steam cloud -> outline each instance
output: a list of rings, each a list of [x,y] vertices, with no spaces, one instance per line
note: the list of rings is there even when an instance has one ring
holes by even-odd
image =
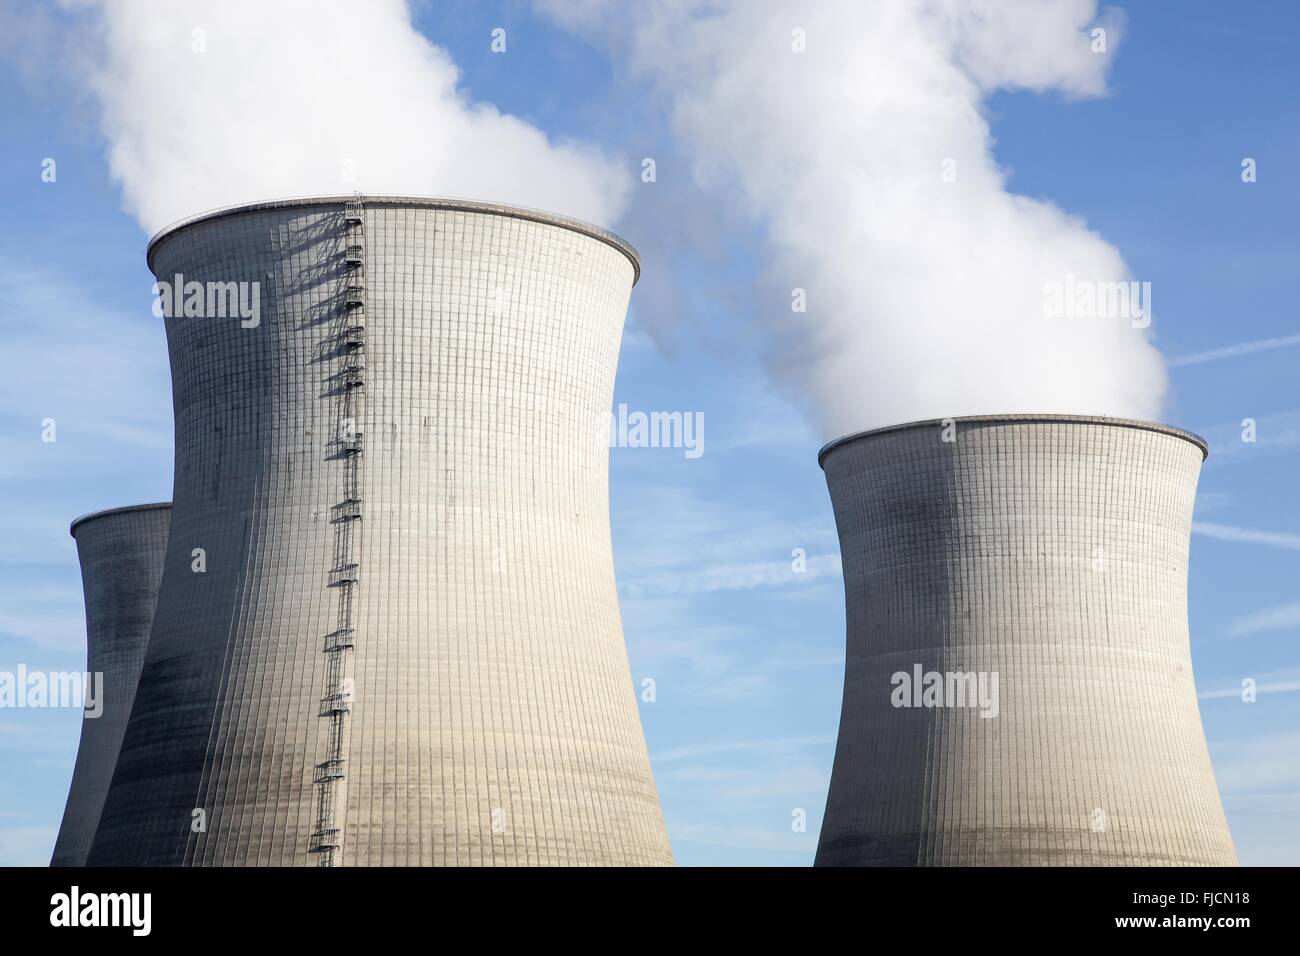
[[[1011,193],[993,155],[984,101],[999,88],[1100,96],[1123,21],[1091,0],[892,0],[792,3],[769,0],[664,0],[650,5],[604,0],[535,0],[559,22],[602,39],[666,101],[682,151],[692,157],[697,184],[762,223],[768,256],[758,288],[777,338],[775,376],[813,403],[827,437],[891,422],[966,414],[1060,412],[1159,418],[1167,385],[1163,359],[1130,317],[1066,318],[1046,313],[1048,285],[1092,287],[1133,279],[1117,249],[1052,203]],[[203,209],[260,199],[351,190],[460,196],[542,207],[608,225],[624,211],[631,175],[593,146],[550,140],[537,128],[466,97],[450,56],[417,33],[402,0],[372,0],[363,4],[238,0],[174,3],[115,0],[88,6],[96,25],[88,81],[100,106],[112,173],[122,183],[127,205],[149,230]],[[1105,28],[1107,52],[1093,51],[1093,27]],[[805,290],[807,312],[791,311],[793,289]]]
[[[489,105],[471,102],[458,87],[458,72],[449,55],[416,32],[402,0],[321,3],[302,0],[209,0],[189,3],[113,0],[89,8],[96,27],[86,78],[100,106],[112,175],[121,182],[128,208],[149,231],[208,208],[271,198],[359,191],[473,198],[544,208],[601,224],[611,223],[620,214],[631,175],[593,147],[549,140],[540,130]]]
[[[1132,317],[1064,318],[1051,315],[1047,285],[1085,287],[1132,279],[1117,249],[1051,203],[1012,194],[995,159],[983,101],[996,89],[1057,90],[1071,96],[1100,96],[1123,21],[1108,10],[1099,21],[1093,0],[924,0],[793,4],[752,0],[677,0],[635,9],[611,0],[541,0],[550,16],[570,27],[603,38],[669,101],[674,131],[695,158],[695,179],[708,190],[749,206],[766,225],[770,261],[760,293],[771,306],[781,347],[776,372],[815,402],[827,437],[894,422],[968,414],[1055,412],[1158,418],[1166,385],[1164,361]],[[806,290],[807,313],[790,310],[794,288]],[[1105,28],[1107,52],[1094,52],[1094,27]],[[795,52],[797,29],[806,37],[806,52]]]

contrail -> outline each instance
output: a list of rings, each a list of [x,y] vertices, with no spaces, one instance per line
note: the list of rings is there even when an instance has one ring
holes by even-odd
[[[1228,634],[1236,636],[1276,631],[1285,631],[1300,627],[1300,602],[1265,609],[1236,619],[1231,623]]]
[[[1221,540],[1243,543],[1258,544],[1296,550],[1300,550],[1300,534],[1264,531],[1203,522],[1194,522],[1192,528],[1193,533]]]
[[[1300,334],[1296,334],[1234,345],[1199,353],[1168,359],[1168,365],[1172,367],[1188,366],[1268,350],[1286,347],[1300,344]]]
[[[1264,684],[1258,684],[1254,689],[1256,694],[1281,693],[1300,691],[1300,681],[1290,681]],[[1235,687],[1203,692],[1197,695],[1199,700],[1239,698],[1242,692],[1242,687]]]

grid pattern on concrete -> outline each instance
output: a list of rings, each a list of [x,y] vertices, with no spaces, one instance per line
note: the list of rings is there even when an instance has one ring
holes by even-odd
[[[1233,865],[1235,856],[1204,739],[1191,666],[1187,610],[1187,570],[1191,517],[1203,449],[1186,436],[1098,419],[1066,421],[958,420],[946,442],[944,422],[875,433],[829,447],[823,461],[841,542],[847,614],[847,655],[841,725],[816,863],[822,865]],[[977,707],[895,707],[893,674],[921,672],[998,674],[998,716],[981,718]]]
[[[77,519],[72,528],[81,567],[86,616],[87,648],[87,673],[102,675],[101,710],[97,717],[83,716],[79,746],[65,811],[51,860],[51,866],[85,866],[127,724],[148,641],[162,573],[170,515],[169,504],[152,504],[112,510]]]
[[[667,864],[671,859],[638,715],[615,592],[608,516],[607,457],[596,423],[607,421],[633,266],[625,251],[574,228],[475,209],[387,201],[365,206],[366,374],[357,430],[364,434],[354,647],[347,665],[352,687],[345,775],[337,790],[342,865]],[[176,478],[173,532],[150,652],[92,861],[208,865],[309,865],[308,838],[314,826],[312,768],[327,746],[318,709],[326,678],[322,639],[335,628],[336,603],[326,583],[336,560],[331,516],[339,491],[334,434],[337,317],[346,276],[344,206],[263,207],[201,221],[165,234],[151,250],[157,276],[261,283],[262,324],[250,330],[229,319],[168,319],[176,418]],[[206,572],[190,570],[195,548],[206,549]]]

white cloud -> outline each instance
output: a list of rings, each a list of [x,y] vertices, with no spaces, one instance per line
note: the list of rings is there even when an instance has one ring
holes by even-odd
[[[1222,794],[1240,861],[1244,865],[1294,865],[1300,852],[1300,841],[1295,823],[1297,808],[1300,804],[1300,734],[1292,729],[1211,742],[1216,780]]]
[[[84,652],[86,641],[81,589],[74,587],[37,586],[19,584],[19,586],[0,585],[0,599],[6,607],[4,618],[0,622],[0,635],[16,638],[37,647],[59,650]],[[70,565],[75,568],[75,558],[71,558]]]
[[[771,512],[701,497],[692,487],[660,476],[650,481],[640,475],[634,491],[623,491],[616,499],[617,557],[620,583],[629,598],[661,594],[696,594],[714,591],[808,583],[839,574],[838,542],[833,527],[825,517],[804,521],[793,520]],[[793,572],[796,548],[802,550],[807,561],[806,572]]]
[[[697,566],[687,571],[679,569],[655,575],[632,574],[625,588],[626,595],[637,598],[655,595],[712,593],[720,591],[745,590],[802,585],[828,578],[836,578],[842,573],[839,553],[806,555],[804,570],[795,571],[790,560]]]
[[[1218,742],[1214,748],[1216,777],[1225,798],[1239,795],[1289,793],[1300,792],[1300,733],[1293,730],[1285,730],[1250,737]]]
[[[1231,492],[1223,491],[1199,491],[1195,499],[1195,511],[1200,514],[1209,511],[1222,510],[1230,506],[1234,500],[1234,496]]]
[[[821,735],[817,736],[781,737],[750,740],[726,741],[683,746],[652,754],[652,760],[656,765],[683,760],[689,760],[704,756],[712,757],[721,754],[733,754],[741,752],[785,753],[813,746],[823,746],[835,741],[835,735]]]
[[[816,809],[820,811],[829,783],[829,767],[788,761],[756,767],[724,767],[700,765],[681,765],[655,771],[656,781],[670,780],[682,785],[683,789],[698,785],[716,798],[724,798],[729,801],[760,801],[769,804],[774,797],[790,798],[792,802],[816,803]]]
[[[66,765],[70,772],[77,749],[81,723],[80,709],[65,708],[58,712],[51,709],[21,710],[10,710],[0,722],[0,750],[23,754],[25,759],[47,758],[55,765]],[[17,665],[7,661],[2,669],[11,673],[17,673]],[[36,669],[34,662],[31,669]]]
[[[14,866],[43,867],[48,866],[50,858],[57,835],[58,826],[28,826],[0,827],[0,866]]]
[[[139,315],[109,307],[71,278],[12,254],[0,269],[0,323],[5,329],[7,372],[0,381],[0,407],[5,411],[0,438],[0,474],[14,499],[26,502],[9,515],[0,543],[0,602],[7,610],[0,622],[0,634],[34,646],[84,653],[84,626],[75,545],[67,530],[71,519],[99,508],[123,504],[123,479],[138,485],[140,475],[152,472],[144,501],[168,497],[172,431],[166,352],[161,326],[144,307],[149,289],[142,286]],[[42,441],[46,419],[53,422],[55,442]]]
[[[789,853],[797,853],[806,858],[804,862],[811,863],[817,847],[817,833],[793,833],[787,822],[769,827],[753,825],[739,825],[729,822],[688,822],[669,818],[667,825],[673,843],[684,842],[724,848]]]
[[[1245,430],[1241,419],[1204,427],[1197,430],[1209,443],[1210,455],[1206,463],[1207,467],[1244,463],[1289,453],[1300,446],[1300,409],[1289,409],[1261,416],[1250,416],[1254,426],[1254,441],[1246,442],[1241,439]]]
[[[733,623],[705,621],[688,599],[666,596],[647,599],[621,598],[620,604],[630,656],[637,676],[659,676],[668,671],[675,661],[685,662],[693,675],[711,678],[734,667],[737,653],[746,647],[747,629]]]
[[[679,0],[650,7],[551,1],[541,4],[563,23],[604,37],[668,102],[674,130],[695,161],[695,178],[724,201],[749,211],[766,226],[769,258],[759,292],[778,340],[775,373],[817,404],[826,437],[891,422],[965,414],[1020,412],[1104,413],[1140,418],[1159,417],[1167,378],[1160,355],[1129,318],[1063,319],[1045,315],[1046,284],[1119,282],[1132,278],[1120,254],[1082,222],[1045,201],[1013,194],[994,156],[984,102],[997,89],[1057,90],[1072,96],[1098,96],[1123,26],[1117,15],[1098,15],[1093,0],[1021,3],[963,0],[886,4],[797,4],[743,0]],[[1094,52],[1090,29],[1099,23],[1107,29],[1107,52]],[[807,314],[791,312],[792,289],[806,291]],[[793,51],[796,29],[806,37],[806,53]],[[955,181],[942,178],[948,161]]]
[[[74,279],[12,257],[0,269],[0,323],[5,329],[6,374],[0,378],[0,406],[14,423],[4,438],[9,452],[0,465],[7,477],[30,477],[48,469],[64,469],[104,457],[120,459],[123,455],[171,450],[171,415],[166,353],[162,325],[148,313],[148,287],[141,287],[141,313],[134,315],[106,306]],[[54,443],[42,441],[44,419],[54,419]]]
[[[89,47],[81,73],[101,108],[111,173],[122,184],[128,209],[150,230],[212,207],[280,197],[351,192],[432,194],[535,206],[606,225],[617,217],[632,176],[591,146],[553,140],[529,123],[470,98],[448,53],[416,32],[403,0],[321,3],[304,0],[207,0],[160,4],[145,0],[118,0],[74,7],[97,22],[85,35]]]

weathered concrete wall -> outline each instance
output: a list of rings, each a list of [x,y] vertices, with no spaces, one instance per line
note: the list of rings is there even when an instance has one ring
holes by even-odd
[[[669,864],[671,858],[643,737],[622,633],[612,564],[607,491],[608,450],[592,428],[608,418],[624,317],[634,279],[634,254],[612,237],[568,221],[482,205],[367,198],[365,204],[366,369],[356,426],[365,438],[358,479],[363,515],[356,532],[355,643],[344,666],[354,685],[336,817],[343,835],[336,862],[346,865]],[[327,682],[323,638],[337,628],[337,590],[326,586],[338,559],[332,509],[341,501],[337,438],[338,328],[347,276],[345,206],[339,201],[263,205],[192,222],[156,239],[150,257],[157,277],[261,283],[261,323],[246,330],[235,319],[168,319],[176,419],[175,512],[162,593],[141,686],[91,862],[212,865],[307,865],[316,816],[313,767],[329,749],[319,707]],[[190,570],[194,548],[206,549],[206,572]],[[207,832],[192,833],[193,810],[206,813]]]
[[[1104,419],[1036,418],[958,419],[946,442],[943,423],[923,423],[866,433],[830,444],[821,454],[841,541],[847,611],[847,657],[841,726],[816,863],[826,865],[1234,865],[1235,856],[1203,735],[1190,659],[1186,588],[1191,516],[1203,450],[1192,436],[1158,426]],[[981,717],[979,706],[895,707],[906,687],[893,674],[924,672],[998,674],[997,716]]]
[[[74,522],[70,530],[77,543],[85,602],[87,633],[87,672],[102,675],[102,709],[97,717],[84,716],[76,762],[65,811],[51,861],[52,866],[85,866],[127,725],[148,640],[162,574],[171,506],[164,503],[114,509],[85,516]]]

